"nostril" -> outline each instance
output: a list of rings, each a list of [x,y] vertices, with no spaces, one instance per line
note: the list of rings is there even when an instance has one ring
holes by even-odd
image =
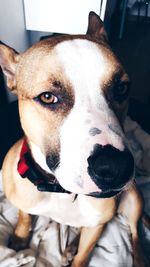
[[[88,172],[91,177],[96,184],[101,188],[114,187],[118,187],[122,184],[126,183],[131,177],[133,173],[134,165],[134,161],[132,156],[130,152],[126,148],[123,152],[110,145],[102,146],[98,144],[94,146],[94,149],[91,155],[88,159]]]
[[[105,177],[106,181],[107,179],[108,181],[113,179],[112,176],[112,174],[107,162],[107,160],[103,159],[105,158],[99,155],[96,157],[94,157],[96,158],[92,160],[94,161],[91,161],[93,170],[97,176]]]
[[[105,180],[107,182],[112,182],[114,178],[112,177],[112,173],[108,170],[101,170],[100,176],[101,174],[102,178],[103,176]]]

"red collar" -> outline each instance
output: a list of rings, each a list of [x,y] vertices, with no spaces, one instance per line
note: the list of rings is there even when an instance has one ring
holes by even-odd
[[[20,158],[17,166],[17,170],[21,177],[23,178],[27,178],[36,186],[39,191],[55,192],[66,193],[72,193],[61,187],[61,186],[53,175],[48,173],[42,169],[41,168],[33,159],[30,152],[26,139],[24,139],[21,150],[20,154]]]

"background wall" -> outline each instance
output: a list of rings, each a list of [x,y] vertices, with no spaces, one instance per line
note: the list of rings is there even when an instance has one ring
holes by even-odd
[[[22,52],[29,46],[28,35],[27,31],[25,29],[24,12],[23,1],[21,0],[0,0],[0,40],[12,47],[16,49],[17,51]]]
[[[16,51],[21,52],[22,52],[28,48],[29,44],[28,34],[26,30],[25,29],[24,12],[23,1],[21,0],[0,0],[0,40],[16,50]],[[16,97],[7,90],[8,99],[9,101],[13,101]]]
[[[50,32],[36,31],[28,31],[29,42],[30,44],[31,45],[39,41],[42,36],[48,36],[54,34]]]
[[[67,0],[31,0],[24,0],[25,13],[26,21],[26,28],[29,30],[34,30],[60,33],[75,34],[82,34],[86,32],[87,28],[88,17],[89,11],[93,10],[98,14],[100,14],[101,3],[103,4],[102,7],[105,7],[107,1],[108,0],[103,0],[103,2],[100,0],[71,0],[73,1]],[[101,9],[105,11],[105,8]],[[100,17],[103,19],[103,16]]]

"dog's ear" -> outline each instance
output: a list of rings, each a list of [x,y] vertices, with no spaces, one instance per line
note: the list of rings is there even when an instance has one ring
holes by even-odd
[[[107,41],[108,39],[108,37],[104,27],[103,22],[100,18],[95,12],[91,11],[89,14],[88,25],[87,33],[86,34],[91,36],[99,40],[102,40]]]
[[[16,80],[15,76],[16,72],[17,64],[19,60],[19,55],[16,51],[9,47],[3,44],[0,44],[0,65],[2,69],[4,74],[5,74],[8,88],[14,93],[18,93],[16,91]]]

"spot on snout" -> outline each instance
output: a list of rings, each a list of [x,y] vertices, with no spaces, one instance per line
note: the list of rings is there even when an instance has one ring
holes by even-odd
[[[95,127],[94,127],[90,129],[89,132],[90,135],[93,136],[100,134],[102,131],[99,129]]]
[[[75,183],[81,188],[83,188],[84,184],[84,182],[81,176],[77,176],[74,180]]]

